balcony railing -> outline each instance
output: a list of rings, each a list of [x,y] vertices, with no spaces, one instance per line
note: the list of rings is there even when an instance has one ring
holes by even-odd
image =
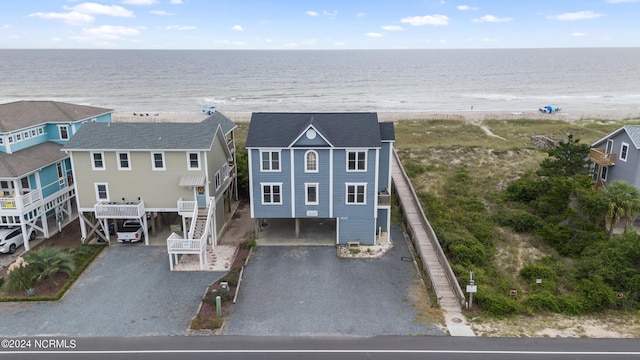
[[[177,201],[178,211],[181,216],[193,216],[190,214],[192,214],[194,210],[197,206],[197,202],[195,201],[189,201],[185,200],[184,201],[182,197]]]
[[[228,140],[228,142],[227,142],[230,153],[233,153],[235,150],[235,141],[233,140]]]
[[[617,159],[617,154],[613,153],[609,153],[605,152],[605,149],[601,148],[591,148],[590,150],[589,159],[593,162],[600,165],[604,166],[608,166],[615,165],[616,157]]]
[[[33,206],[40,204],[42,201],[42,194],[40,190],[36,189],[28,192],[28,193],[11,197],[4,197],[0,198],[0,210],[11,210],[22,211]]]
[[[379,192],[378,197],[378,205],[390,205],[391,203],[391,197],[388,191],[386,190],[382,190],[384,191]]]
[[[145,213],[144,201],[140,201],[139,203],[128,203],[108,202],[100,201],[94,205],[96,218],[117,219],[127,219],[142,218]]]

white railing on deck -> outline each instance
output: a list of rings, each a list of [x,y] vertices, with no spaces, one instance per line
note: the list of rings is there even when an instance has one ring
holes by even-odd
[[[14,197],[4,197],[0,198],[0,209],[15,210],[22,210],[43,200],[41,190],[35,189],[27,193],[22,195],[17,195]]]
[[[205,249],[207,242],[207,237],[209,233],[213,211],[215,204],[215,197],[210,197],[207,202],[208,206],[208,211],[205,226],[205,230],[197,240],[192,238],[197,218],[198,208],[195,206],[191,225],[188,234],[188,238],[184,238],[173,232],[170,235],[167,240],[167,246],[169,254],[192,253],[201,253]]]
[[[182,197],[177,201],[178,211],[180,213],[192,213],[194,208],[197,208],[197,202],[195,201],[191,201],[183,200]]]
[[[100,201],[94,205],[95,214],[97,218],[118,219],[125,219],[142,218],[145,213],[144,200],[136,204],[109,202]]]
[[[195,230],[195,226],[197,221],[198,209],[197,205],[196,207],[194,207],[191,218],[192,218],[189,231],[188,232],[188,238],[193,238],[193,234]]]

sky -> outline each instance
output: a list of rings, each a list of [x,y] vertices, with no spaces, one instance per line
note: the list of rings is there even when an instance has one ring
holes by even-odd
[[[79,49],[430,49],[509,48],[601,47],[640,47],[640,0],[349,0],[107,0],[0,0],[0,49],[47,49],[52,48]]]

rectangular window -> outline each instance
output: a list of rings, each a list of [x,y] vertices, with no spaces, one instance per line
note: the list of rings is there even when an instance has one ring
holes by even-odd
[[[57,168],[58,178],[62,178],[63,176],[63,172],[62,165],[61,163],[57,163],[56,166]]]
[[[20,141],[22,140],[21,135],[19,132],[17,135],[16,133],[16,141]]]
[[[347,151],[347,171],[366,171],[366,155],[367,155],[366,151]]]
[[[31,136],[34,137],[36,136],[36,130],[34,129],[32,130],[31,131]]]
[[[614,141],[612,139],[608,139],[607,142],[605,150],[605,153],[611,153],[613,148]]]
[[[199,153],[187,153],[188,167],[189,170],[200,170],[200,168]]]
[[[11,135],[9,135],[8,140],[9,143],[13,143],[14,141],[13,136]]]
[[[262,205],[269,204],[282,204],[281,193],[281,183],[274,184],[266,183],[262,184]]]
[[[30,190],[30,186],[29,179],[28,177],[25,177],[21,178],[21,188],[24,190]]]
[[[280,171],[280,151],[261,151],[261,171]]]
[[[91,153],[92,161],[92,169],[95,170],[105,170],[104,158],[104,154],[100,152],[93,152]]]
[[[127,152],[119,152],[121,153],[117,153],[118,161],[118,169],[121,170],[131,170],[130,158],[130,154]]]
[[[305,186],[306,192],[305,205],[317,205],[319,204],[318,197],[318,183],[306,183]]]
[[[623,142],[621,146],[620,156],[620,160],[626,162],[627,160],[628,153],[629,149],[629,144]]]
[[[43,134],[44,130],[45,129],[41,127],[39,128],[38,129],[38,133],[39,135]]]
[[[151,154],[152,158],[152,169],[155,170],[165,170],[165,168],[164,153],[153,153]]]
[[[60,139],[64,140],[68,140],[69,139],[68,126],[64,125],[60,125],[59,128]]]
[[[30,137],[29,135],[29,131],[25,131],[24,134],[24,139],[28,139]]]
[[[214,177],[215,181],[215,189],[218,190],[220,188],[221,184],[221,178],[220,171],[217,171]]]
[[[608,168],[607,166],[603,166],[602,168],[601,175],[601,179],[602,181],[606,181],[607,179]]]
[[[109,197],[108,184],[106,183],[95,183],[94,186],[95,186],[96,198],[97,201],[109,201]]]
[[[4,145],[4,137],[0,137],[0,145]]]
[[[366,204],[366,183],[346,183],[346,204]]]

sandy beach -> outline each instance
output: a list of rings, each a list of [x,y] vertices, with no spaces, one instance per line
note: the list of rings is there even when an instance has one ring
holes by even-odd
[[[640,119],[640,110],[623,109],[625,110],[580,110],[562,111],[552,114],[543,114],[536,110],[532,111],[444,111],[422,112],[378,112],[379,121],[393,121],[424,119],[464,120],[472,123],[476,123],[486,120],[513,120],[520,119],[559,120],[573,122],[583,119],[621,120],[626,119]],[[112,116],[113,121],[118,122],[198,122],[206,118],[206,114],[201,112],[185,113],[151,113],[139,114],[115,112]],[[234,122],[250,122],[251,112],[226,112],[220,111]]]

